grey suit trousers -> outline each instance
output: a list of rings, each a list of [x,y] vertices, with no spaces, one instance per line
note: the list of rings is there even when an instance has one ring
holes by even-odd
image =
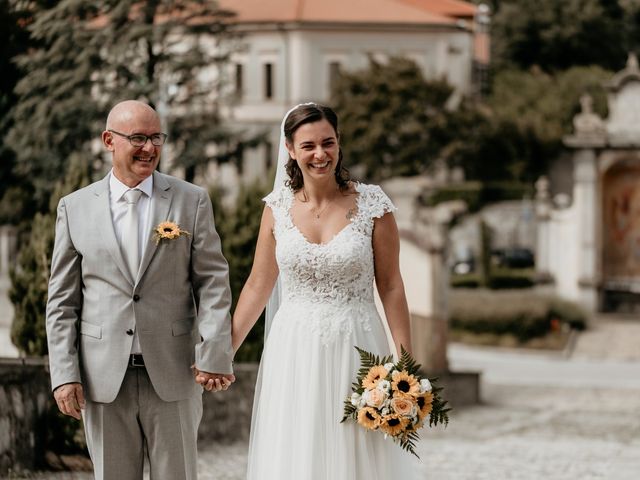
[[[197,432],[202,414],[202,395],[197,394],[183,400],[168,402],[161,400],[155,392],[144,367],[127,369],[121,389],[113,403],[101,403],[87,400],[84,412],[84,420],[87,443],[94,466],[95,480],[142,480],[145,446],[149,459],[151,480],[195,480],[197,476]]]

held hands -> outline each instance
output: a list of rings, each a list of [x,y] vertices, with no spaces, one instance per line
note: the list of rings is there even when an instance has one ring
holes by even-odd
[[[64,414],[75,418],[79,420],[81,419],[81,411],[85,406],[85,400],[82,385],[79,383],[69,383],[57,387],[54,391],[54,398],[60,411]]]
[[[206,391],[226,391],[233,382],[235,382],[235,375],[231,374],[220,374],[201,371],[194,365],[191,367],[194,374],[196,383],[200,384]]]

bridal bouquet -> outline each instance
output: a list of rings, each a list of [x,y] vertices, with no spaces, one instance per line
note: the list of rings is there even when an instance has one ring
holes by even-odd
[[[392,363],[392,356],[381,358],[357,347],[361,360],[361,367],[357,375],[357,382],[352,384],[352,394],[345,400],[343,423],[350,418],[366,429],[384,432],[385,438],[389,436],[404,449],[417,457],[414,449],[419,438],[417,431],[426,424],[433,426],[439,423],[448,424],[448,414],[450,410],[440,396],[442,388],[435,386],[437,379],[422,378],[417,374],[420,367],[403,347],[400,360],[396,363]]]

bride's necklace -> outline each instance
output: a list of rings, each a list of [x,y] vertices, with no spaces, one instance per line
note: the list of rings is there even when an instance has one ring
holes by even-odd
[[[337,196],[338,195],[334,195],[325,205],[322,209],[318,210],[317,209],[313,207],[308,210],[314,215],[316,219],[320,219],[321,216],[329,206],[333,203]],[[308,200],[308,195],[307,197],[306,191],[303,186],[303,193],[304,197]]]

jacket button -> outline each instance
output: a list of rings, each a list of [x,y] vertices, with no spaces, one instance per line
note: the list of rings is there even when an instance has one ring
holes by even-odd
[[[133,297],[133,301],[136,302],[140,300],[140,296],[137,294],[136,293]]]
[[[131,329],[128,329],[126,332],[127,335],[132,336],[134,333],[135,332]]]

